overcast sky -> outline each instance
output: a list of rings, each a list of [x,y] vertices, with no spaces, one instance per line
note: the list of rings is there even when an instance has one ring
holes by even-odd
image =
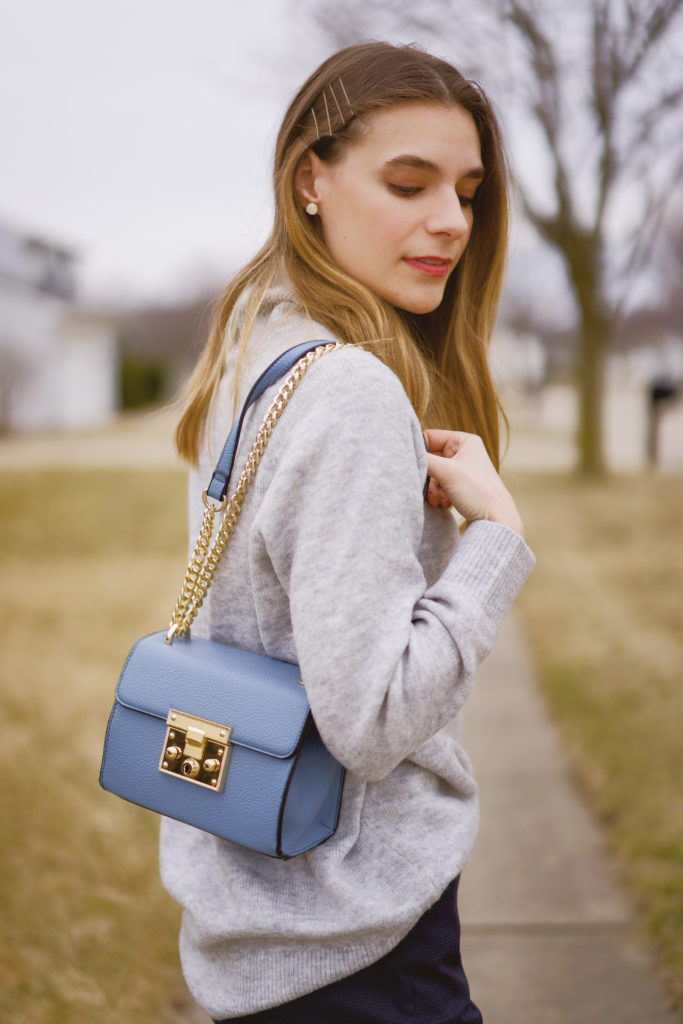
[[[327,51],[297,12],[293,0],[72,0],[2,0],[0,7],[0,221],[43,236],[78,251],[82,297],[89,301],[183,296],[205,279],[223,277],[248,257],[266,236],[271,218],[269,174],[274,137],[288,98]]]

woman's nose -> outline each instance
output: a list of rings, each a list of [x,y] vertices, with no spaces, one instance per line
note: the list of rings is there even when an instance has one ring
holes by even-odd
[[[435,206],[427,225],[429,231],[436,234],[442,233],[454,238],[460,238],[470,230],[470,219],[467,215],[467,207],[463,207],[457,194],[452,192],[447,195],[441,195],[435,202]]]

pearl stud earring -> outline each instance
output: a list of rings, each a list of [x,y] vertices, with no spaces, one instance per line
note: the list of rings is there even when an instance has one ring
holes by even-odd
[[[319,211],[318,204],[314,202],[310,202],[305,206],[305,211],[308,215],[312,217],[317,215]]]

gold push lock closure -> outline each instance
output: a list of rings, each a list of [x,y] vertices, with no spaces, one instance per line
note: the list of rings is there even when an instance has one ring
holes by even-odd
[[[227,766],[230,758],[232,727],[198,718],[176,709],[170,709],[166,720],[167,728],[159,764],[159,771],[218,792],[223,790]]]

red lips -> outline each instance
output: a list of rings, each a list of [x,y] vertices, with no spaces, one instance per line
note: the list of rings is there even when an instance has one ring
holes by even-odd
[[[447,275],[451,267],[452,260],[440,257],[432,256],[425,256],[414,258],[404,258],[404,262],[408,265],[430,276],[442,277]]]

